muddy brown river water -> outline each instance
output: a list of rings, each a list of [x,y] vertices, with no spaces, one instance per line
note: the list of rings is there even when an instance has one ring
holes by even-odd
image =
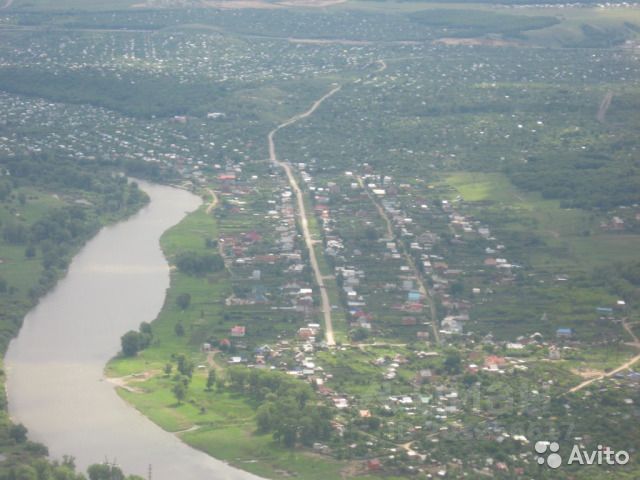
[[[6,356],[7,382],[10,415],[15,421],[23,423],[29,430],[30,438],[45,444],[54,459],[66,454],[75,456],[77,466],[83,470],[89,465],[107,460],[116,462],[128,474],[137,474],[146,478],[151,464],[154,480],[257,480],[255,476],[234,468],[184,444],[174,435],[161,429],[124,402],[116,393],[113,385],[104,380],[103,371],[105,364],[120,350],[120,338],[126,331],[137,328],[142,321],[151,322],[161,309],[169,282],[169,268],[159,246],[160,235],[201,204],[200,198],[180,189],[139,182],[151,199],[150,204],[126,221],[102,229],[73,259],[68,274],[26,317],[19,335],[11,344]]]

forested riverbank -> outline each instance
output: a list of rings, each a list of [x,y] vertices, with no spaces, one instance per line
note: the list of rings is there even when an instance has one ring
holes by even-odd
[[[148,202],[148,196],[114,169],[93,162],[81,163],[40,155],[23,157],[0,156],[0,352],[4,355],[11,340],[18,333],[26,313],[38,303],[39,299],[52,289],[66,272],[71,259],[100,228],[128,217]],[[4,460],[0,464],[0,478],[37,478],[29,476],[34,472],[45,475],[49,472],[57,478],[77,478],[71,456],[59,465],[46,461],[47,446],[29,441],[27,430],[21,425],[15,425],[9,419],[4,385],[5,381],[3,368],[0,419],[0,453]],[[99,476],[101,471],[111,473],[111,467],[97,467],[92,473]],[[104,460],[96,457],[96,462]]]

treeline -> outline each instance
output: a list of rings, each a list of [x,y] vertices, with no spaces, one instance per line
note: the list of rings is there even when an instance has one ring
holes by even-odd
[[[609,48],[624,44],[628,40],[634,37],[637,32],[634,30],[633,25],[627,22],[622,26],[600,27],[588,24],[584,24],[580,26],[584,38],[574,44],[567,44],[566,47],[597,48]]]
[[[0,441],[3,451],[10,450],[19,457],[16,462],[12,455],[4,459],[0,468],[0,480],[142,480],[142,478],[134,475],[126,476],[118,466],[103,464],[94,464],[89,467],[86,475],[77,471],[74,458],[70,456],[63,456],[62,460],[50,461],[44,457],[49,454],[47,448],[43,445],[28,440],[28,430],[21,424],[12,424],[3,419],[3,427],[0,431]],[[21,453],[17,453],[19,448],[23,449]]]
[[[0,172],[4,173],[4,178],[0,175],[0,201],[5,200],[12,190],[22,186],[37,187],[50,190],[65,190],[69,189],[80,190],[103,196],[111,195],[115,198],[125,199],[123,189],[127,181],[113,173],[119,171],[132,176],[152,180],[162,180],[165,176],[158,165],[140,160],[108,160],[104,159],[92,161],[86,160],[80,161],[59,157],[49,152],[13,157],[0,157]],[[146,201],[146,196],[136,189],[131,189],[126,197],[129,204],[136,208],[141,201]],[[120,203],[107,205],[117,210],[125,208],[127,204]]]
[[[209,111],[217,111],[226,109],[221,104],[230,91],[225,85],[202,82],[179,83],[172,77],[154,77],[143,74],[130,73],[125,76],[105,73],[95,69],[85,69],[81,71],[67,71],[56,72],[26,68],[6,68],[0,68],[0,90],[15,94],[40,96],[58,102],[77,104],[85,104],[109,109],[128,115],[145,118],[158,117],[168,117],[185,114],[203,116]]]
[[[506,172],[513,183],[522,189],[539,192],[546,198],[560,200],[562,206],[567,208],[608,209],[621,205],[628,205],[640,202],[640,171],[635,167],[622,165],[609,155],[603,154],[587,154],[581,155],[566,153],[557,153],[530,157],[525,164],[508,168]]]
[[[244,367],[232,367],[227,370],[228,388],[234,391],[248,396],[253,400],[260,404],[257,410],[256,418],[257,428],[260,433],[272,433],[275,440],[288,447],[292,448],[299,444],[310,446],[315,442],[326,440],[330,437],[331,431],[330,419],[331,413],[328,407],[319,405],[314,391],[308,384],[295,380],[280,372],[254,369],[248,369]]]
[[[430,9],[411,13],[410,18],[416,22],[430,27],[447,28],[447,36],[479,36],[492,33],[496,34],[515,35],[525,31],[545,28],[559,23],[558,18],[547,16],[532,16],[504,14],[480,10],[454,9]]]
[[[133,475],[125,476],[121,469],[115,465],[105,464],[94,464],[89,467],[86,475],[76,471],[76,468],[72,457],[65,457],[62,462],[55,461],[50,462],[43,458],[37,460],[29,464],[25,464],[9,469],[7,473],[0,476],[0,480],[112,480],[143,480],[141,476]]]
[[[640,296],[640,261],[625,263],[618,263],[598,269],[593,273],[593,278],[596,284],[606,288],[613,293],[621,297],[630,305],[637,301]]]
[[[389,15],[377,12],[355,11],[348,10],[329,12],[282,9],[276,10],[253,9],[223,10],[206,8],[168,9],[158,10],[137,10],[94,12],[88,13],[73,11],[49,13],[20,13],[19,22],[24,25],[44,25],[51,24],[68,28],[109,29],[137,29],[150,31],[188,25],[192,29],[195,24],[219,28],[227,32],[282,38],[292,37],[325,39],[342,38],[357,40],[422,40],[429,36],[429,29],[410,21],[405,15]],[[172,34],[177,35],[184,33],[178,29],[173,29]]]

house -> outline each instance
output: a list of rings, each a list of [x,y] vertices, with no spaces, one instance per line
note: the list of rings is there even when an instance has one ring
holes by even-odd
[[[382,470],[382,465],[379,459],[371,459],[367,461],[367,469],[370,471],[378,471]]]
[[[421,299],[421,295],[420,292],[416,291],[410,291],[408,294],[408,301],[415,302],[419,301]]]
[[[247,242],[251,243],[255,243],[261,241],[262,239],[262,235],[261,235],[257,232],[254,230],[250,231],[245,234],[243,239]]]
[[[334,398],[333,401],[335,407],[339,409],[343,409],[348,407],[349,406],[348,402],[346,398],[338,397],[340,398]]]
[[[230,333],[232,337],[244,337],[246,333],[246,329],[245,326],[234,326],[233,328],[232,326]]]
[[[463,332],[463,328],[462,323],[452,316],[448,316],[443,319],[441,326],[443,330],[452,333],[456,334],[460,334]]]
[[[570,338],[574,335],[572,329],[568,328],[558,328],[556,332],[556,337],[559,338]]]
[[[490,355],[485,358],[484,363],[484,367],[488,370],[495,371],[499,370],[499,367],[506,365],[506,358],[494,355]]]
[[[307,340],[310,338],[315,336],[316,332],[313,328],[303,327],[298,330],[298,337],[303,340]]]
[[[415,383],[418,385],[425,383],[429,381],[430,381],[433,376],[432,370],[428,369],[422,369],[416,374]]]
[[[413,326],[417,324],[417,320],[415,317],[411,316],[406,316],[401,318],[401,323],[404,326]]]

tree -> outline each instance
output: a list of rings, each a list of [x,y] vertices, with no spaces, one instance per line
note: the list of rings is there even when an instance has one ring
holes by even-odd
[[[179,381],[174,384],[172,391],[178,402],[180,405],[185,398],[187,392],[187,388],[182,381]]]
[[[179,372],[186,377],[191,378],[194,368],[194,363],[188,360],[184,354],[178,355],[177,363],[177,367]]]
[[[461,296],[464,292],[464,284],[461,282],[456,282],[451,284],[450,289],[450,294],[455,297],[457,297]]]
[[[185,330],[183,324],[180,322],[175,325],[174,330],[175,334],[180,337],[184,336],[185,332]]]
[[[124,334],[121,338],[121,346],[123,354],[128,357],[132,357],[136,355],[140,349],[140,333],[132,330]]]
[[[208,373],[208,375],[206,383],[206,387],[208,391],[210,391],[215,383],[216,383],[216,373],[215,369],[210,369]]]
[[[290,422],[285,422],[287,423],[282,424],[278,431],[276,432],[278,437],[283,443],[286,447],[291,448],[295,447],[297,436],[297,427]]]
[[[27,228],[23,225],[16,223],[12,222],[6,224],[3,229],[3,237],[6,242],[15,245],[24,243],[28,237],[28,232]]]
[[[468,388],[475,384],[478,380],[478,376],[470,373],[468,373],[464,375],[463,380],[463,384]]]
[[[224,262],[222,258],[219,254],[207,254],[201,255],[195,252],[190,251],[181,253],[176,257],[176,265],[180,271],[188,275],[199,276],[209,273],[220,271],[224,269]]]
[[[140,333],[145,334],[147,334],[151,336],[153,335],[151,324],[147,322],[142,322],[140,325],[139,329]]]
[[[448,373],[453,374],[460,373],[461,369],[461,359],[460,355],[456,352],[449,353],[444,361],[444,366]]]
[[[379,417],[371,416],[367,418],[367,425],[370,430],[377,430],[379,429],[381,425],[381,421]]]
[[[188,293],[182,293],[176,298],[176,302],[178,306],[179,306],[181,310],[185,310],[189,307],[191,300],[191,295]]]
[[[166,375],[170,375],[172,371],[173,366],[171,363],[167,363],[164,368],[164,372]]]
[[[90,480],[125,480],[125,476],[120,468],[114,465],[104,464],[94,464],[89,467],[87,471]]]
[[[27,436],[28,430],[24,425],[20,424],[10,426],[9,433],[10,438],[14,440],[17,443],[23,443],[27,440]]]
[[[367,328],[359,327],[352,331],[351,335],[351,339],[356,342],[358,342],[364,340],[369,336],[369,332]]]
[[[12,478],[16,480],[38,480],[38,475],[36,470],[32,466],[26,465],[21,465],[17,467]]]
[[[256,421],[258,430],[260,433],[264,433],[268,432],[272,429],[273,425],[273,415],[274,407],[273,403],[269,402],[262,405],[257,409],[256,414]]]

